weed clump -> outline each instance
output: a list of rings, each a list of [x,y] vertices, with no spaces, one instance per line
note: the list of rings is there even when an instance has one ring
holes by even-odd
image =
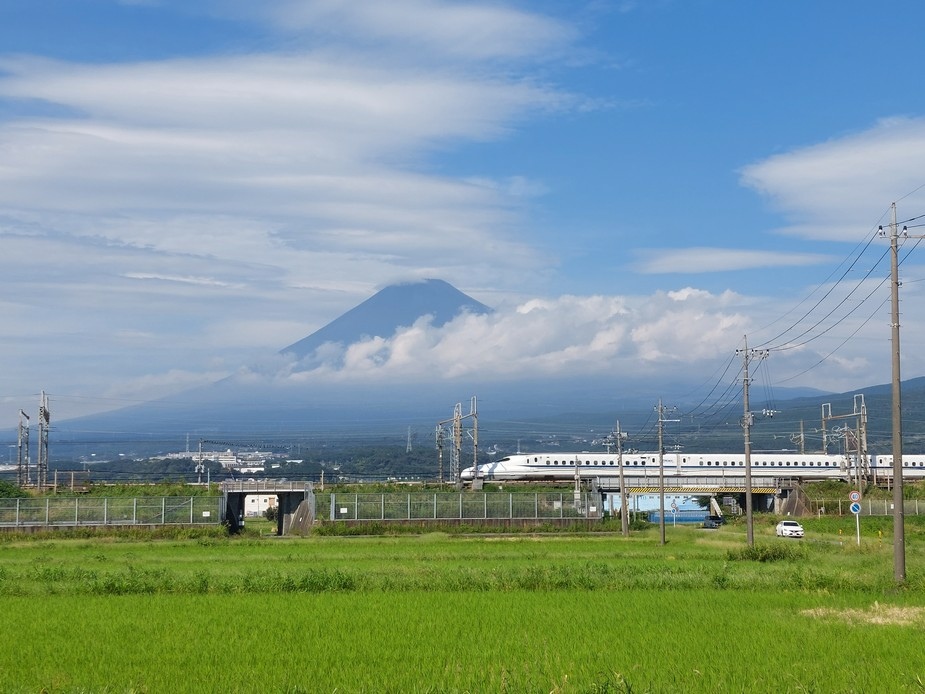
[[[802,544],[797,544],[777,542],[772,544],[760,543],[750,546],[729,550],[726,557],[730,561],[746,561],[769,562],[785,560],[805,560],[808,553]]]

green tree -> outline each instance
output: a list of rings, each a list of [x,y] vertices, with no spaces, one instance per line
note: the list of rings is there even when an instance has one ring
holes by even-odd
[[[18,498],[26,496],[26,495],[21,488],[9,482],[0,480],[0,498]]]

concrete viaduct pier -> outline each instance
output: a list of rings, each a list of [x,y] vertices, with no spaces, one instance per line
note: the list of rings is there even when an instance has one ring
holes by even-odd
[[[278,498],[277,515],[277,535],[295,534],[312,526],[315,514],[315,500],[312,482],[294,482],[270,480],[254,480],[252,481],[226,481],[221,484],[224,500],[224,521],[232,533],[240,532],[244,527],[245,500],[248,495],[274,495]]]

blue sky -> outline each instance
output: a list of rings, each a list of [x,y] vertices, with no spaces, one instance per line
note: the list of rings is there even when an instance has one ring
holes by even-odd
[[[888,267],[882,239],[868,243],[896,200],[901,220],[925,214],[925,98],[918,87],[924,61],[914,39],[925,9],[906,2],[733,3],[702,0],[485,2],[292,0],[175,2],[170,0],[12,0],[0,4],[0,321],[0,397],[13,415],[44,388],[62,417],[159,397],[221,378],[311,333],[390,283],[438,277],[499,310],[493,317],[469,318],[438,330],[424,322],[385,340],[345,347],[338,365],[298,379],[425,380],[435,373],[536,377],[599,374],[621,388],[675,386],[721,370],[743,341],[770,347],[769,381],[839,391],[889,381]],[[920,255],[910,239],[903,248],[904,377],[924,375]],[[838,269],[863,247],[850,272]]]

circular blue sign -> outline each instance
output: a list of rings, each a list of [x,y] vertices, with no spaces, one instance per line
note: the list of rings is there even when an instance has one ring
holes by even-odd
[[[861,510],[861,504],[857,502],[855,502],[850,505],[850,509],[853,514],[859,514]]]

